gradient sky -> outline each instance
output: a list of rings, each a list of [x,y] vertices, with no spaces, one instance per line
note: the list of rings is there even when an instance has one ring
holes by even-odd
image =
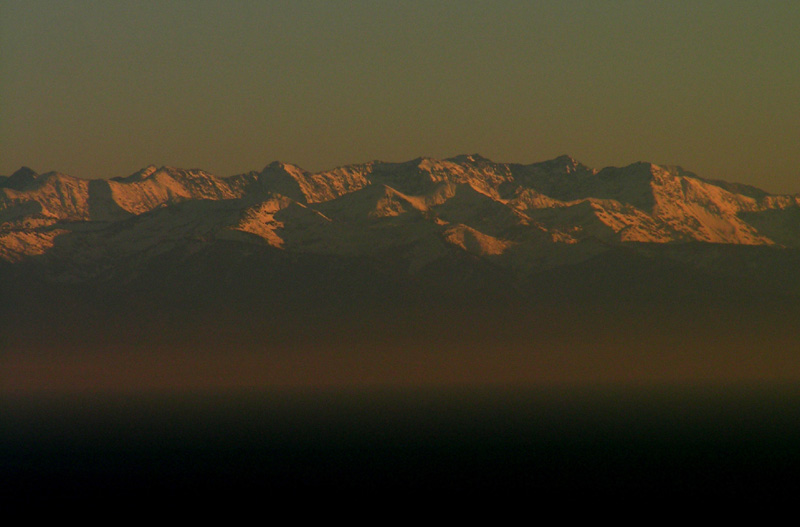
[[[774,192],[800,192],[800,1],[642,1],[320,1],[79,1],[1,0],[0,13],[0,174],[9,174],[24,164],[41,172],[55,170],[81,177],[125,176],[148,164],[201,168],[223,176],[261,168],[276,158],[314,171],[369,160],[402,161],[421,156],[443,157],[477,152],[497,161],[531,163],[566,153],[593,167],[625,165],[639,160],[680,165],[705,177],[750,183]]]

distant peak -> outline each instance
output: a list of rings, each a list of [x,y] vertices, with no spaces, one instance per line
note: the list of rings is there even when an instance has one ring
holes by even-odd
[[[576,159],[571,156],[567,154],[562,154],[554,159],[554,161],[561,163],[567,164],[576,165],[580,164]]]
[[[160,169],[152,164],[151,164],[137,172],[135,175],[142,179],[145,179],[151,176]]]
[[[281,161],[275,160],[267,165],[262,172],[265,172],[278,170],[286,172],[290,172],[294,173],[296,172],[305,173],[306,171],[300,167],[296,165],[290,163],[286,163]]]
[[[588,170],[590,169],[569,155],[563,154],[553,159],[532,164],[533,167],[540,167],[562,173],[569,174],[584,170]]]
[[[269,169],[273,170],[278,169],[284,169],[294,166],[292,165],[279,160],[275,160],[271,162],[265,167],[265,170]]]
[[[23,166],[12,174],[5,182],[5,186],[16,190],[20,190],[39,179],[39,174],[35,171],[27,166]]]
[[[580,168],[588,168],[588,167],[570,155],[566,154],[562,154],[551,161],[555,164],[568,168],[570,172],[574,171]]]
[[[477,153],[472,154],[464,154],[458,155],[449,159],[449,161],[460,163],[469,163],[492,162],[489,159]]]
[[[151,177],[155,173],[160,170],[159,168],[152,164],[151,164],[126,177],[116,177],[111,179],[119,181],[142,181]]]
[[[12,174],[10,177],[12,178],[35,177],[39,174],[28,166],[23,166]]]

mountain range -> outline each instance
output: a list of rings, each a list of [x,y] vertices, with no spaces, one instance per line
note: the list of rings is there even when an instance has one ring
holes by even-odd
[[[773,195],[750,186],[705,180],[679,167],[637,163],[621,168],[592,169],[567,156],[528,165],[496,163],[475,154],[443,160],[421,158],[403,163],[370,162],[312,174],[296,166],[275,161],[260,171],[222,178],[203,171],[149,166],[127,177],[90,181],[55,172],[40,174],[26,167],[0,180],[0,258],[8,262],[24,262],[38,256],[57,258],[119,262],[124,256],[152,257],[185,241],[223,239],[299,253],[339,255],[375,255],[387,250],[406,259],[412,273],[455,249],[523,272],[560,262],[549,256],[563,246],[592,245],[577,252],[587,256],[604,246],[630,243],[671,244],[694,242],[800,248],[800,195]],[[100,265],[92,270],[95,275],[109,271]]]
[[[629,306],[708,313],[707,305],[735,305],[759,312],[766,305],[793,310],[800,296],[800,195],[774,195],[751,186],[705,179],[679,167],[640,162],[624,167],[590,168],[566,155],[533,164],[496,163],[479,155],[462,155],[447,159],[418,158],[407,162],[368,162],[316,173],[276,161],[261,170],[222,178],[201,170],[149,166],[127,177],[87,180],[55,172],[40,174],[26,167],[0,179],[0,283],[5,299],[0,318],[12,334],[52,319],[58,339],[81,326],[79,341],[91,332],[126,326],[131,333],[166,324],[200,326],[200,321],[251,320],[251,325],[270,324],[273,329],[317,316],[319,320],[347,316],[352,321],[378,317],[396,321],[406,313],[448,313],[451,320],[465,319],[457,313],[478,309],[492,320],[531,309],[606,310]]]

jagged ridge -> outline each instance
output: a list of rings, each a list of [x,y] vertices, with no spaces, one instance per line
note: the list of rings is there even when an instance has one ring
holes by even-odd
[[[642,163],[594,170],[567,156],[528,165],[497,163],[473,153],[443,160],[423,158],[401,163],[369,162],[312,174],[291,164],[275,162],[258,171],[221,178],[203,171],[149,166],[127,177],[90,181],[54,172],[40,175],[26,167],[0,180],[0,259],[18,263],[37,257],[86,262],[91,274],[116,265],[120,258],[149,258],[191,241],[209,242],[220,239],[267,246],[289,252],[356,256],[389,254],[402,259],[409,270],[419,269],[457,250],[521,272],[588,259],[604,246],[633,242],[662,244],[693,242],[800,247],[800,197],[771,195],[753,187],[706,180],[678,167]]]

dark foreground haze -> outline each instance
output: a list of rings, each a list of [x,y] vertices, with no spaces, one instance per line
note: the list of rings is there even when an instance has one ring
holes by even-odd
[[[355,318],[307,308],[286,315],[222,318],[203,324],[176,316],[156,326],[164,312],[135,309],[122,321],[109,313],[95,321],[81,313],[61,313],[61,323],[34,332],[20,323],[4,340],[11,350],[2,354],[2,407],[0,411],[0,457],[3,495],[18,504],[101,499],[147,504],[208,499],[220,504],[249,497],[265,500],[311,492],[321,496],[464,496],[516,490],[531,491],[531,500],[584,493],[594,496],[769,496],[800,490],[795,476],[800,468],[800,394],[793,321],[798,319],[788,305],[737,306],[733,303],[622,306],[538,307],[516,303],[491,309],[371,311],[362,305]]]
[[[6,274],[0,366],[0,458],[3,496],[9,503],[24,504],[104,499],[141,504],[259,499],[313,492],[321,496],[418,496],[423,493],[484,496],[506,490],[532,491],[532,499],[583,492],[595,496],[770,496],[800,490],[795,476],[800,468],[800,360],[796,357],[797,297],[781,294],[777,286],[757,294],[744,282],[712,282],[683,272],[627,266],[624,280],[596,265],[540,278],[535,287],[498,294],[497,287],[460,296],[453,289],[397,288],[355,268],[334,275],[304,271],[300,278],[271,280],[266,290],[242,273],[242,287],[217,292],[214,280],[178,266],[185,285],[111,288],[38,282]],[[276,273],[277,264],[257,268]]]
[[[257,390],[121,394],[45,394],[5,396],[2,401],[0,455],[4,499],[17,504],[58,502],[85,503],[99,499],[141,504],[212,501],[217,504],[256,498],[262,503],[288,496],[409,498],[470,496],[490,498],[506,491],[530,491],[527,501],[582,492],[586,497],[644,497],[661,499],[679,496],[723,496],[772,497],[798,491],[796,475],[800,465],[800,390],[794,385],[703,387],[675,384],[643,387],[573,387],[513,389],[492,388],[317,390]]]

